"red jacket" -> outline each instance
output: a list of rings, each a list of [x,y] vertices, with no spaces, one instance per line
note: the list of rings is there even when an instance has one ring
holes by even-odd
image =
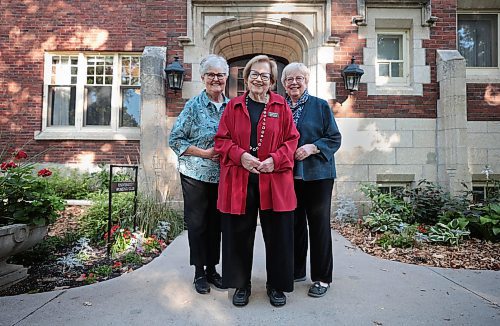
[[[283,97],[273,92],[269,92],[270,96],[267,106],[266,128],[262,144],[258,151],[258,157],[261,162],[271,156],[274,161],[274,173],[261,173],[259,177],[260,200],[261,210],[271,209],[278,212],[291,211],[296,208],[296,197],[294,192],[293,175],[294,153],[297,147],[299,134],[293,122],[291,111]],[[221,157],[220,162],[221,166],[217,207],[222,213],[239,214],[244,214],[246,209],[246,202],[248,179],[250,172],[243,167],[240,160],[242,154],[249,149],[251,126],[249,114],[245,102],[246,94],[232,99],[226,107],[220,121],[218,131],[215,136],[215,151],[219,153]],[[257,128],[257,137],[259,137],[262,121],[261,115]]]

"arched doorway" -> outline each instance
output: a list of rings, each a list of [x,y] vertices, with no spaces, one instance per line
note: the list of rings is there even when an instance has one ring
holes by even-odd
[[[230,98],[232,98],[243,94],[246,89],[244,84],[243,77],[243,70],[248,61],[256,55],[260,53],[251,54],[237,57],[227,60],[230,67],[229,77],[226,86],[226,95]],[[283,68],[290,62],[286,59],[278,56],[268,55],[277,62],[278,70],[278,78],[277,82],[272,90],[285,97],[285,91],[281,82],[281,75]]]

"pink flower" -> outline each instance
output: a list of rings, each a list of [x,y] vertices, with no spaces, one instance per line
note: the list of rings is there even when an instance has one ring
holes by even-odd
[[[26,159],[28,156],[26,152],[22,150],[20,150],[14,153],[14,157],[19,160],[24,159]]]
[[[38,171],[38,176],[47,177],[51,175],[52,173],[51,171],[45,168]]]

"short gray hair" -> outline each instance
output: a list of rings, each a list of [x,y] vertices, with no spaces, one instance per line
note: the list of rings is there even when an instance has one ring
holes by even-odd
[[[285,81],[288,76],[296,72],[299,72],[304,75],[305,79],[306,85],[308,84],[310,75],[310,71],[308,67],[305,64],[297,62],[292,62],[285,67],[282,72],[281,81],[283,85],[285,85]]]
[[[201,61],[199,71],[201,76],[205,75],[208,71],[208,70],[216,68],[221,68],[226,75],[228,75],[229,71],[229,67],[226,60],[222,57],[214,54],[211,54],[207,56]]]

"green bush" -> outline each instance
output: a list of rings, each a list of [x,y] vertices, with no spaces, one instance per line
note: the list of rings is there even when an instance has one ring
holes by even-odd
[[[429,225],[433,225],[437,223],[444,210],[450,210],[456,203],[451,197],[449,193],[444,191],[440,186],[426,180],[420,180],[415,188],[406,189],[402,192],[402,196],[407,199],[411,206],[411,218],[407,221],[411,224],[418,223]]]
[[[107,232],[109,200],[108,193],[102,193],[98,194],[94,194],[91,198],[93,204],[84,214],[80,219],[82,234],[94,241],[99,241],[103,240],[103,236]],[[131,222],[133,215],[133,193],[118,193],[113,194],[112,211],[112,224],[118,224],[123,227],[127,226],[132,228]]]
[[[169,229],[168,236],[172,239],[176,237],[184,230],[184,220],[180,213],[176,211],[166,202],[159,202],[151,197],[139,195],[138,198],[136,220],[139,230],[143,230],[146,235],[154,234],[163,220],[169,223]]]
[[[364,224],[373,231],[377,232],[396,231],[398,230],[400,226],[403,222],[399,215],[385,212],[380,213],[376,212],[371,212],[364,220]]]
[[[371,207],[370,212],[377,214],[384,214],[395,215],[403,221],[406,222],[411,219],[411,211],[410,206],[401,196],[397,196],[393,194],[389,194],[380,192],[376,185],[372,184],[361,184],[361,191],[367,196],[371,203]]]
[[[417,231],[417,225],[410,225],[402,229],[400,233],[389,232],[385,232],[383,236],[379,238],[376,242],[386,250],[394,247],[403,248],[410,248],[414,246],[417,242],[415,238]]]
[[[89,194],[95,190],[91,188],[91,178],[90,174],[86,172],[82,172],[75,169],[70,169],[69,172],[62,171],[61,169],[54,169],[52,177],[49,180],[48,184],[50,188],[61,197],[65,199],[89,199]]]

